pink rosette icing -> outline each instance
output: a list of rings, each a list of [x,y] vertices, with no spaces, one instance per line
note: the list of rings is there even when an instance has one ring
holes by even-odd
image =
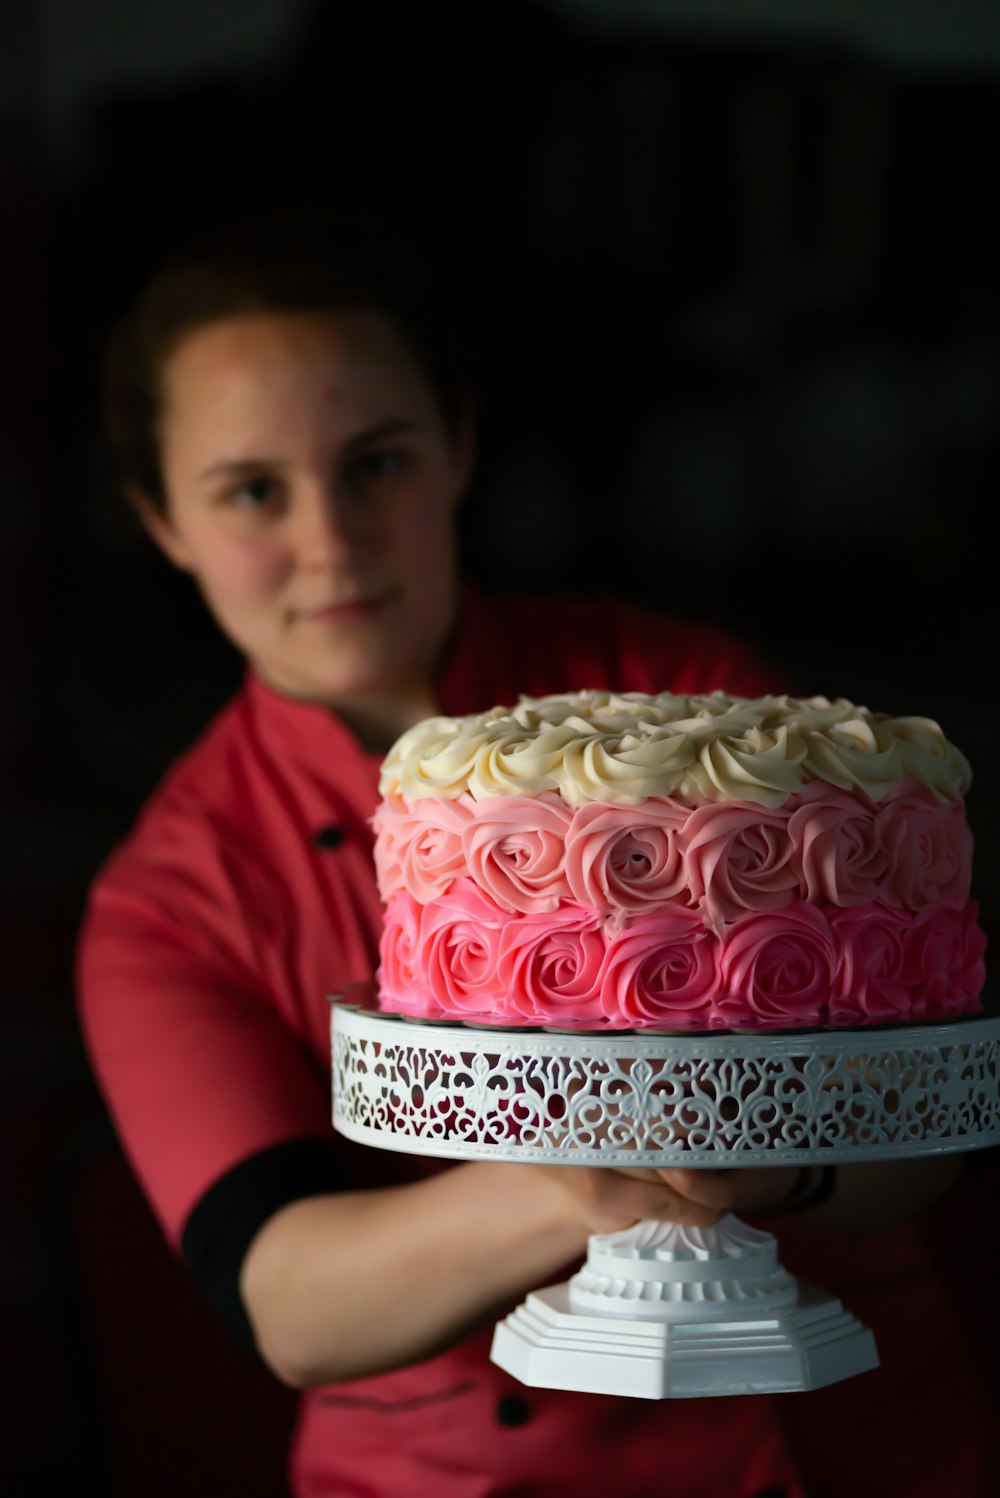
[[[574,1026],[600,1025],[603,1021],[600,999],[601,976],[606,944],[598,913],[587,907],[568,901],[553,912],[510,918],[501,931],[497,978],[502,1006],[530,1020]]]
[[[591,802],[575,810],[566,838],[565,874],[575,900],[607,912],[639,912],[669,901],[691,905],[680,839],[689,814],[687,809],[666,797],[644,801],[639,807]]]
[[[887,897],[894,899],[912,911],[920,911],[944,903],[963,904],[968,898],[971,881],[973,838],[967,823],[963,805],[942,803],[913,787],[888,797],[879,807],[876,819],[877,833],[887,853]]]
[[[544,794],[534,798],[511,796],[489,797],[475,804],[475,815],[467,821],[462,833],[462,851],[470,876],[501,908],[526,914],[555,911],[561,898],[570,893],[563,869],[564,844],[571,817],[570,809],[556,795]]]
[[[882,891],[888,860],[879,829],[875,806],[864,793],[856,794],[816,781],[802,793],[788,819],[788,830],[792,845],[790,864],[806,900],[825,900],[836,906],[859,906],[873,902]]]
[[[789,863],[791,849],[786,816],[782,810],[771,810],[751,802],[712,802],[696,807],[688,816],[683,838],[685,863],[692,899],[701,905],[707,921],[717,928],[747,915],[786,907],[796,896],[797,879]]]
[[[676,906],[640,917],[612,938],[607,950],[601,976],[601,1011],[613,1025],[639,1028],[656,1025],[668,1028],[709,1028],[712,1007],[719,992],[717,936],[704,925],[699,913]]]
[[[468,879],[457,880],[448,893],[422,910],[419,931],[421,981],[432,999],[446,1013],[458,1015],[481,1014],[505,1010],[506,1000],[505,990],[497,985],[497,970],[502,931],[515,918],[500,910]]]
[[[911,916],[897,907],[877,902],[868,905],[830,910],[826,912],[841,949],[841,959],[830,1001],[830,1022],[837,1025],[858,1025],[898,1021],[909,1017],[911,1002],[911,980],[907,963],[907,944],[913,922]]]
[[[439,1007],[427,992],[424,985],[420,955],[420,922],[421,908],[406,891],[400,891],[389,897],[380,940],[380,963],[378,977],[380,997],[386,1008],[419,1015],[429,1015],[439,1012]]]
[[[472,814],[471,797],[464,795],[456,800],[418,799],[411,806],[399,797],[388,797],[378,808],[373,819],[376,836],[376,867],[380,893],[386,901],[398,890],[405,889],[421,904],[426,904],[446,892],[466,868],[462,845],[462,833]]]
[[[981,1009],[980,995],[986,978],[984,959],[987,938],[978,923],[978,904],[970,901],[964,906],[941,906],[921,912],[912,922],[907,944],[906,965],[912,993],[913,1017],[920,1018],[953,1015]]]
[[[717,1010],[724,1023],[734,1026],[815,1024],[825,1022],[830,998],[839,964],[840,948],[826,915],[816,906],[804,902],[773,912],[750,915],[728,928],[723,936],[719,964],[724,993]]]

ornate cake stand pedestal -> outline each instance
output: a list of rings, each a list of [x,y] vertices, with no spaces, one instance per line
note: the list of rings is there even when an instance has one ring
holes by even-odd
[[[354,1141],[427,1156],[592,1166],[677,1168],[829,1164],[940,1154],[1000,1143],[1000,1018],[859,1030],[705,1034],[531,1030],[421,1021],[380,1013],[370,996],[352,993],[334,1002],[332,1024],[334,1127]],[[491,1359],[526,1385],[652,1398],[786,1392],[816,1388],[878,1366],[873,1335],[831,1294],[796,1280],[780,1266],[775,1237],[728,1215],[713,1229],[647,1221],[620,1232],[591,1236],[585,1266],[567,1282],[538,1290],[496,1327]]]

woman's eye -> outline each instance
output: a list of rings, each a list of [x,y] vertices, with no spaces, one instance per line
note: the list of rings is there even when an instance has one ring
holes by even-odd
[[[355,472],[361,480],[369,480],[393,477],[401,471],[405,463],[405,456],[398,451],[387,449],[380,449],[361,454],[355,461]]]
[[[231,498],[238,507],[245,510],[259,509],[275,504],[281,496],[281,487],[277,480],[263,475],[259,475],[245,480],[231,491]]]

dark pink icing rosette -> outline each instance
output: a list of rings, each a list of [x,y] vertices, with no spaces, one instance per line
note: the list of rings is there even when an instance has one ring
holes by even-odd
[[[825,901],[838,907],[868,904],[882,892],[889,858],[879,831],[874,804],[864,794],[853,794],[817,781],[799,796],[787,819],[791,848],[791,868],[802,897],[811,901]]]
[[[526,913],[553,912],[571,891],[564,872],[564,850],[572,812],[559,797],[544,794],[532,800],[530,816],[525,815],[524,798],[493,797],[474,805],[474,816],[469,816],[462,833],[462,849],[470,878],[502,908]]]
[[[626,929],[616,933],[609,943],[601,975],[600,1005],[604,1018],[616,1027],[709,1028],[721,993],[718,963],[718,939],[696,912],[679,907],[640,917]]]
[[[496,975],[496,990],[504,1007],[522,1017],[557,1025],[565,1023],[587,1026],[601,1021],[600,980],[606,945],[599,914],[591,908],[568,901],[553,914],[508,920],[502,931]]]
[[[972,841],[961,803],[945,803],[910,781],[893,786],[877,804],[865,791],[814,781],[775,809],[752,802],[718,801],[690,807],[669,796],[624,805],[590,801],[571,807],[555,793],[407,801],[390,795],[375,816],[378,880],[387,908],[379,977],[384,1001],[411,1014],[585,1027],[696,1029],[876,1024],[953,1015],[975,1009],[984,980],[985,939],[970,901]]]
[[[978,998],[985,981],[985,963],[986,937],[978,923],[978,906],[974,901],[961,908],[954,906],[922,911],[915,919],[907,943],[908,976],[912,979],[915,1017],[926,1018],[958,1014],[970,1008]]]
[[[574,899],[608,913],[632,914],[649,910],[653,906],[667,904],[693,905],[694,901],[688,885],[688,873],[683,854],[683,834],[690,810],[667,798],[649,800],[637,807],[588,803],[574,811],[567,833],[565,851],[566,878]]]
[[[376,863],[380,893],[385,900],[398,890],[405,889],[422,905],[442,895],[467,871],[467,857],[462,844],[463,831],[472,816],[474,804],[469,797],[451,801],[416,801],[411,808],[396,797],[380,804],[373,820],[378,852]]]
[[[500,939],[506,916],[468,880],[461,880],[446,895],[426,906],[421,913],[419,927],[419,963],[424,988],[445,1013],[487,1013],[495,1002]]]
[[[852,906],[829,911],[829,918],[841,948],[840,963],[830,1000],[829,1017],[831,1023],[846,1026],[892,1022],[906,1018],[912,1008],[912,984],[907,965],[907,940],[913,918],[899,907],[878,902],[863,906]]]
[[[587,1027],[688,1029],[782,1027],[817,1024],[866,1025],[947,1016],[973,1008],[985,978],[985,938],[977,922],[977,906],[945,907],[915,917],[884,903],[835,909],[802,902],[775,912],[751,915],[731,924],[720,937],[693,911],[680,906],[636,918],[624,929],[602,920],[599,911],[568,901],[555,912],[524,916],[501,910],[465,880],[448,897],[422,908],[405,891],[389,901],[382,940],[380,978],[383,998],[402,1011],[434,1017],[494,1016],[498,1022]]]
[[[787,816],[781,811],[770,811],[755,804],[738,802],[704,804],[689,813],[683,832],[684,859],[691,896],[717,930],[747,914],[783,908],[794,900],[798,883],[790,862],[792,849]]]
[[[971,880],[973,839],[961,805],[942,805],[931,801],[919,792],[902,790],[887,797],[875,815],[878,839],[885,852],[887,863],[887,887],[890,897],[909,910],[920,911],[942,903],[961,904],[968,899]]]
[[[839,946],[827,916],[816,906],[804,902],[775,912],[751,915],[727,929],[720,954],[720,975],[726,993],[719,1008],[727,1024],[734,1026],[815,1024],[826,1012],[839,962]]]
[[[503,908],[527,913],[553,909],[566,897],[614,915],[634,915],[663,904],[700,905],[716,927],[750,912],[781,908],[797,899],[840,906],[861,905],[880,899],[915,911],[942,903],[962,903],[969,897],[973,842],[961,805],[943,804],[915,786],[896,788],[877,805],[864,796],[816,781],[778,810],[741,802],[713,802],[689,809],[666,797],[635,806],[591,803],[571,809],[555,795],[495,797],[476,803],[468,795],[447,802],[425,798],[410,805],[395,797],[382,804],[375,818],[379,880],[384,899],[404,887],[422,904],[445,893],[458,878],[471,878]]]
[[[446,1012],[439,1000],[425,984],[421,962],[420,927],[423,910],[407,892],[401,892],[392,897],[387,908],[380,941],[379,983],[383,996],[390,998],[397,1008],[409,1013],[440,1015]]]

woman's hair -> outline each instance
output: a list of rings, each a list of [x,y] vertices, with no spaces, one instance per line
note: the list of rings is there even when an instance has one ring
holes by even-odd
[[[377,219],[317,209],[282,213],[230,223],[201,234],[168,260],[145,287],[131,312],[113,329],[107,348],[102,381],[105,425],[121,481],[140,490],[161,512],[166,506],[159,441],[163,370],[166,360],[186,335],[212,323],[246,314],[287,313],[334,315],[349,310],[371,311],[386,318],[411,349],[430,382],[446,422],[455,427],[470,389],[472,369],[423,257],[405,236]]]

